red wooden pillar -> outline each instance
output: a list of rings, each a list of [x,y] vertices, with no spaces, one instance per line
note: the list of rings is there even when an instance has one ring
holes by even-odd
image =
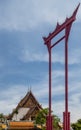
[[[51,107],[51,71],[52,73],[51,68],[51,48],[49,48],[48,52],[49,50],[49,129],[47,130],[52,130],[52,121],[51,110],[52,112]],[[50,45],[51,47],[51,42]]]
[[[63,112],[63,130],[70,130],[70,112],[66,113],[67,112]],[[67,114],[67,115],[66,116],[66,114]]]
[[[65,129],[63,130],[70,130],[70,118],[69,117],[70,113],[68,111],[68,40],[69,36],[72,23],[70,23],[67,27],[66,25],[65,32],[65,108],[64,119],[65,119],[64,123],[64,127]]]
[[[51,110],[52,112],[51,107],[51,103],[52,105],[51,100],[51,94],[52,96],[51,91],[51,87],[52,89],[51,84],[51,74],[52,70],[51,67],[52,69],[51,65],[52,61],[51,63],[51,41],[49,41],[47,47],[48,47],[49,59],[49,115],[47,117],[47,126],[46,130],[52,130],[52,119]]]

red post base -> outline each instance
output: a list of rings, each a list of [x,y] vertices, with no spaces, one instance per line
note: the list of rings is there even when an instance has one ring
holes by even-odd
[[[67,112],[63,112],[63,130],[70,130],[70,112],[65,113]]]
[[[46,119],[46,130],[52,130],[53,126],[52,128],[52,116],[47,116]]]

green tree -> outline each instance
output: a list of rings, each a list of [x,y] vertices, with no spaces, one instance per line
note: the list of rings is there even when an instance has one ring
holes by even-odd
[[[35,119],[35,123],[41,125],[42,129],[44,129],[44,127],[46,124],[46,118],[48,114],[49,110],[50,109],[46,108],[41,110],[40,110]],[[53,115],[53,128],[55,128],[55,130],[59,130],[58,122],[60,122],[60,118],[57,117],[59,116]]]
[[[41,110],[40,110],[35,119],[35,123],[40,125],[43,126],[46,122],[46,117],[48,114],[48,109],[46,108]]]
[[[72,125],[71,125],[73,129],[74,130],[81,130],[81,119],[79,119],[79,121],[78,119],[76,123],[72,123]]]
[[[54,115],[53,118],[53,129],[58,130],[60,129],[58,123],[60,122],[60,118],[56,115]]]
[[[14,112],[16,115],[16,121],[17,119],[18,110],[16,109],[15,108]]]
[[[3,113],[0,113],[0,121],[3,122],[5,118],[4,117]]]
[[[77,122],[80,124],[81,124],[81,120],[80,118]]]

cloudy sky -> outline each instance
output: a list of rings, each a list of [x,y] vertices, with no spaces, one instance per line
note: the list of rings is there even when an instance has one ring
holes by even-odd
[[[12,111],[16,106],[19,101],[25,96],[27,92],[31,89],[33,93],[39,102],[44,107],[48,107],[48,53],[47,48],[44,44],[42,37],[46,36],[55,29],[57,22],[61,23],[65,21],[66,17],[70,17],[74,10],[81,0],[44,0],[0,0],[0,113],[8,114],[12,112]],[[76,21],[73,23],[69,39],[69,110],[71,113],[71,122],[77,121],[77,119],[81,118],[81,27],[81,7],[80,7],[77,14]],[[64,85],[65,87],[64,80],[64,40],[58,45],[52,49],[52,109],[54,113],[59,116],[62,121],[63,111],[65,111],[64,104],[64,90],[65,92]]]

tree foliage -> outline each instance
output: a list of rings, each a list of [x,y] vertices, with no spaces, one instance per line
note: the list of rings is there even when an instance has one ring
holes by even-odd
[[[35,123],[41,125],[42,129],[44,125],[45,127],[46,123],[46,118],[48,114],[49,111],[48,108],[47,108],[40,110],[35,119]],[[57,130],[59,130],[58,122],[60,122],[60,118],[57,117],[59,116],[53,115],[53,127]]]
[[[77,121],[77,122],[72,124],[71,127],[72,125],[73,130],[81,130],[81,119],[80,119],[78,120]]]
[[[46,122],[46,117],[48,113],[48,109],[46,108],[41,110],[40,110],[36,117],[35,121],[37,121],[35,123],[40,125],[43,126]]]
[[[4,113],[0,113],[0,122],[3,122],[5,119],[4,115],[2,114]]]
[[[59,130],[58,122],[59,123],[60,122],[60,118],[56,115],[54,115],[53,118],[53,128],[56,128],[54,129]]]

